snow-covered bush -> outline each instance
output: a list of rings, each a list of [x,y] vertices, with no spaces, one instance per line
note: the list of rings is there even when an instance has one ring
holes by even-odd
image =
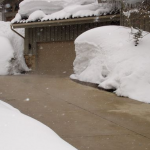
[[[10,29],[10,23],[8,22],[2,22],[1,20],[0,25],[0,35],[1,39],[0,54],[0,75],[14,74],[19,73],[23,71],[29,71],[28,67],[26,66],[23,54],[24,46],[24,40],[15,33]],[[24,35],[24,29],[18,29],[18,32],[20,32],[20,34]]]
[[[133,30],[135,29],[131,28],[132,32],[131,30],[131,34],[133,34],[134,42],[135,42],[135,46],[137,46],[138,45],[141,38],[143,38],[143,30],[142,30],[138,28],[137,27],[135,33]]]
[[[101,27],[90,30],[84,33],[78,37],[75,41],[75,45],[76,57],[74,63],[74,73],[76,74],[71,75],[71,78],[86,82],[89,82],[99,84],[99,88],[100,87],[108,90],[113,89],[118,96],[123,96],[131,98],[137,100],[145,102],[150,103],[150,66],[150,44],[149,40],[150,38],[150,34],[143,37],[140,43],[136,48],[134,45],[134,40],[130,33],[130,28],[119,26],[104,26],[106,27]],[[143,31],[143,35],[148,33]]]

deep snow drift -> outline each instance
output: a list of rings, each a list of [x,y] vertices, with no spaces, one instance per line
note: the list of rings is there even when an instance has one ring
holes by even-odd
[[[49,128],[43,124],[21,113],[16,109],[6,103],[2,101],[0,101],[0,141],[0,149],[3,150],[77,150],[63,140],[54,132]]]
[[[150,103],[150,61],[149,57],[150,55],[150,34],[143,32],[145,36],[140,40],[140,44],[137,46],[135,46],[133,35],[131,35],[131,29],[129,28],[117,26],[104,26],[106,27],[101,27],[90,30],[84,33],[77,38],[75,42],[76,58],[74,62],[74,70],[75,74],[70,77],[76,79],[82,81],[94,83],[98,84],[100,88],[101,87],[105,89],[113,89],[118,96],[123,96],[131,98],[137,100],[145,102]]]
[[[24,44],[24,40],[15,33],[10,29],[10,23],[8,22],[4,22],[0,21],[0,45],[1,43],[0,50],[0,75],[14,74],[19,73],[23,71],[29,71],[29,70],[25,63],[23,54]],[[24,34],[24,30],[22,29],[20,29],[16,30],[22,34],[22,35]]]

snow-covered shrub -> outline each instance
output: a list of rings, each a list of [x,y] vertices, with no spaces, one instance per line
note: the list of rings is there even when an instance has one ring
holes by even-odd
[[[135,44],[136,47],[139,43],[139,41],[142,37],[143,39],[143,30],[142,30],[138,28],[136,28],[136,32],[132,31],[135,29],[132,28],[131,34],[133,34],[133,38],[135,41],[134,40]]]

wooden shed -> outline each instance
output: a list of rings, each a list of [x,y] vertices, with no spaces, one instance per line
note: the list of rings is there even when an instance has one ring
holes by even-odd
[[[48,74],[56,76],[68,76],[73,73],[73,62],[75,58],[75,48],[74,41],[79,35],[88,30],[93,28],[102,26],[107,25],[119,25],[120,23],[120,15],[108,15],[109,16],[92,17],[80,18],[51,21],[39,22],[22,23],[14,24],[12,25],[14,29],[17,28],[25,28],[25,38],[24,53],[27,65],[35,72],[37,72],[40,74]]]

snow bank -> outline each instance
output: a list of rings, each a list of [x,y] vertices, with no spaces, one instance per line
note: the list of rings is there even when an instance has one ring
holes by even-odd
[[[0,35],[1,39],[0,54],[0,75],[13,74],[19,73],[23,71],[29,71],[29,70],[25,63],[23,54],[24,44],[24,40],[16,34],[10,29],[10,23],[8,22],[4,22],[0,21]],[[17,31],[23,35],[24,34],[24,30],[22,29],[18,29]],[[5,66],[7,67],[4,67]]]
[[[118,96],[123,96],[131,98],[137,100],[145,102],[150,103],[150,61],[149,57],[150,55],[150,43],[149,41],[150,37],[150,33],[142,38],[139,45],[135,46],[134,42],[133,37],[130,33],[131,29],[125,27],[115,26],[104,26],[106,27],[101,27],[90,30],[84,33],[76,39],[75,43],[76,57],[74,64],[74,70],[75,74],[70,76],[72,79],[99,84],[99,87],[106,89],[113,89]],[[143,34],[147,34],[145,31]]]
[[[0,102],[0,129],[0,142],[1,140],[0,149],[3,150],[52,150],[77,150],[64,141],[53,131],[49,128],[43,124],[21,113],[16,109],[9,105],[1,101]]]

